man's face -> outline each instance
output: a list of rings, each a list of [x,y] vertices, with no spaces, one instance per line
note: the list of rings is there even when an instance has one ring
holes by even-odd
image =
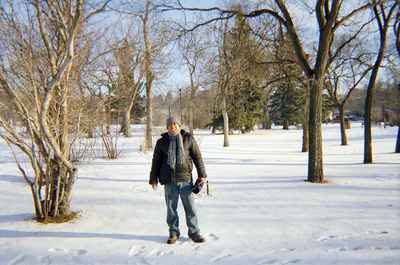
[[[179,131],[179,125],[176,123],[175,122],[171,123],[168,127],[168,131],[175,134]]]

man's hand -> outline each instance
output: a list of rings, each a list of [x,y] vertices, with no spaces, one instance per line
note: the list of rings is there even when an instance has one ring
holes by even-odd
[[[158,181],[150,181],[149,183],[152,187],[153,190],[156,190],[158,185]]]
[[[196,184],[205,183],[206,182],[206,178],[201,176],[199,176],[196,181]]]

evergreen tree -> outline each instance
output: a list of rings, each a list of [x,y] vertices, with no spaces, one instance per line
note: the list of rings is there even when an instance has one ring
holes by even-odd
[[[245,80],[238,88],[236,92],[228,100],[230,108],[229,112],[231,120],[231,128],[239,130],[243,133],[251,131],[259,120],[261,120],[263,113],[263,94],[261,89],[251,84],[250,80]]]
[[[284,33],[281,27],[278,28],[276,39],[272,48],[273,60],[280,62],[274,66],[274,72],[278,78],[278,81],[274,85],[274,91],[269,101],[268,109],[270,110],[270,116],[274,123],[283,125],[283,129],[289,129],[289,126],[295,124],[302,124],[306,123],[305,119],[306,103],[306,81],[299,66],[295,63],[295,59],[293,47],[289,43],[287,34]]]
[[[257,44],[256,40],[251,34],[251,29],[245,17],[237,15],[234,26],[227,36],[227,43],[226,52],[230,61],[232,72],[233,70],[232,79],[229,85],[229,94],[227,98],[229,120],[231,129],[239,130],[243,133],[252,131],[257,122],[261,120],[263,112],[263,103],[265,100],[261,83],[264,78],[265,70],[265,66],[261,65],[255,63],[256,59],[260,60],[265,53]]]
[[[271,97],[270,103],[270,107],[272,119],[275,123],[282,124],[284,129],[289,129],[289,126],[293,124],[301,123],[303,119],[304,115],[303,109],[304,101],[304,94],[302,90],[296,87],[288,80],[284,81],[286,82],[281,82]]]

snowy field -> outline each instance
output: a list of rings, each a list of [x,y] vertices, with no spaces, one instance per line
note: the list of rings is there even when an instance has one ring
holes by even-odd
[[[115,161],[99,159],[81,163],[73,199],[73,209],[81,211],[80,218],[70,223],[43,225],[31,220],[33,210],[30,191],[20,176],[6,145],[0,141],[0,265],[41,264],[91,264],[184,265],[215,264],[244,265],[289,264],[400,264],[400,154],[393,154],[397,127],[373,128],[374,165],[363,165],[363,129],[357,124],[349,131],[349,146],[341,147],[338,125],[324,126],[324,160],[326,177],[332,183],[322,185],[303,182],[307,173],[307,155],[301,152],[301,130],[281,130],[257,131],[248,135],[232,135],[230,148],[222,148],[222,135],[210,135],[205,131],[197,132],[196,137],[202,150],[209,177],[211,196],[201,195],[196,198],[201,230],[207,241],[203,244],[196,244],[188,240],[183,210],[180,204],[181,230],[183,237],[174,245],[165,244],[168,233],[162,186],[154,192],[147,183],[152,153],[139,153],[139,145],[143,141],[139,132],[129,139],[119,139],[123,148],[121,158]]]

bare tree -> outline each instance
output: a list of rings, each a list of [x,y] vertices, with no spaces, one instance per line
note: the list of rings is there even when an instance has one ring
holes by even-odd
[[[219,53],[218,84],[218,89],[220,93],[221,99],[221,108],[223,120],[223,128],[224,138],[223,147],[229,147],[229,118],[227,108],[227,96],[229,83],[231,79],[231,75],[232,73],[231,69],[232,67],[229,61],[227,53],[227,38],[228,24],[226,20],[223,28],[222,45],[219,49]]]
[[[143,74],[144,72],[141,68],[143,56],[137,45],[125,38],[125,39],[116,51],[114,55],[118,66],[118,73],[117,90],[119,95],[120,105],[122,105],[122,111],[121,132],[128,138],[131,134],[130,130],[131,112],[135,103],[136,98],[142,87],[143,81]]]
[[[146,121],[144,145],[144,150],[146,151],[152,149],[153,145],[152,140],[152,118],[153,106],[152,102],[153,94],[153,84],[156,79],[158,72],[156,74],[155,61],[160,59],[156,56],[160,55],[163,49],[168,42],[167,33],[164,26],[156,20],[158,14],[156,13],[158,9],[157,0],[146,0],[144,1],[123,1],[115,2],[115,7],[111,8],[120,14],[124,14],[129,16],[138,18],[140,20],[141,26],[143,50],[143,59],[142,68],[144,75],[144,83],[146,94]]]
[[[341,145],[347,145],[348,143],[345,122],[345,106],[352,93],[366,76],[370,72],[371,68],[367,63],[369,56],[367,52],[365,52],[361,44],[362,40],[354,38],[353,37],[354,45],[349,45],[338,54],[336,60],[329,66],[326,86],[328,93],[330,99],[339,112],[339,116],[341,137]],[[334,45],[339,46],[348,38],[342,38]],[[370,23],[368,22],[363,25],[364,27]]]
[[[151,44],[149,38],[149,23],[150,1],[146,0],[145,5],[144,13],[140,17],[142,21],[143,30],[144,46],[144,68],[146,81],[145,85],[146,89],[146,126],[145,137],[144,150],[152,150],[152,85],[154,78],[153,70],[152,69]]]
[[[70,1],[67,3],[53,2],[33,1],[21,1],[25,8],[17,10],[11,0],[4,6],[0,14],[1,32],[0,44],[4,49],[0,58],[2,62],[0,73],[0,90],[6,94],[10,102],[3,102],[4,98],[0,98],[0,105],[8,104],[15,120],[9,119],[0,112],[0,126],[3,130],[0,135],[9,145],[15,158],[18,168],[31,189],[35,211],[36,219],[45,222],[49,220],[65,221],[74,216],[70,209],[73,186],[76,178],[77,170],[71,161],[70,152],[71,146],[70,133],[80,128],[74,124],[78,115],[70,113],[72,99],[78,86],[79,73],[79,65],[87,50],[81,47],[78,42],[85,28],[85,22],[91,17],[105,9],[108,1],[102,3],[94,10],[85,16],[84,10],[90,11],[91,7],[85,7],[83,0]],[[25,169],[14,146],[27,157],[30,163],[31,169]]]
[[[189,130],[191,134],[193,134],[194,120],[194,100],[198,89],[200,84],[200,76],[201,60],[203,60],[205,55],[204,54],[207,47],[200,40],[200,39],[193,34],[189,34],[182,37],[180,44],[182,52],[183,59],[188,71],[190,80],[190,86],[189,109]]]
[[[400,7],[398,7],[398,8],[394,25],[393,24],[393,28],[395,36],[396,48],[399,56],[400,58]],[[398,129],[397,138],[396,142],[395,153],[400,153],[400,124],[398,124]],[[400,90],[400,84],[396,84],[398,85],[399,92]]]
[[[12,148],[19,170],[30,187],[32,194],[36,216],[38,220],[47,220],[51,218],[67,218],[71,216],[70,205],[72,190],[76,177],[77,170],[69,158],[70,150],[69,131],[70,127],[69,112],[69,98],[72,87],[71,73],[77,48],[76,42],[85,20],[94,13],[84,17],[84,0],[70,1],[62,4],[58,2],[44,2],[36,0],[25,2],[27,21],[19,20],[12,3],[1,13],[2,32],[9,34],[1,40],[7,42],[5,56],[1,58],[3,63],[0,70],[0,87],[8,96],[11,100],[12,106],[22,127],[26,128],[28,139],[20,134],[20,129],[0,114],[0,125],[4,130],[0,135]],[[29,177],[28,171],[21,165],[12,146],[16,147],[28,157],[35,178]]]
[[[373,10],[375,21],[376,21],[380,38],[380,43],[378,53],[372,68],[372,70],[368,84],[367,89],[367,95],[365,100],[364,123],[364,164],[373,163],[372,150],[372,143],[371,120],[371,113],[373,101],[373,96],[375,92],[375,86],[379,70],[384,59],[385,52],[387,45],[387,39],[388,31],[391,25],[391,21],[395,14],[395,11],[399,4],[397,1],[394,0],[390,1],[380,1],[373,6]]]

